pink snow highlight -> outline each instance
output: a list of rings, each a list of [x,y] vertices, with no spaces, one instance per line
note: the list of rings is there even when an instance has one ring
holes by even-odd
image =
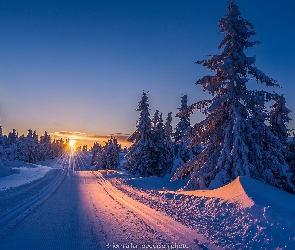
[[[236,203],[240,204],[242,208],[251,208],[254,204],[262,206],[269,206],[283,209],[295,213],[295,196],[282,190],[266,184],[262,182],[249,177],[237,177],[234,181],[222,187],[212,190],[205,190],[183,191],[176,191],[177,194],[191,195],[201,197],[208,197],[219,198],[230,203]]]
[[[232,182],[220,188],[213,190],[206,190],[184,191],[175,189],[168,185],[167,181],[170,178],[164,178],[148,177],[142,178],[109,171],[103,174],[113,185],[129,196],[172,218],[193,230],[204,235],[207,240],[224,249],[295,249],[295,196],[284,191],[249,177],[238,177]],[[168,187],[161,191],[152,187],[161,187]]]
[[[241,182],[241,178],[239,177],[232,182],[227,185],[224,186],[213,190],[206,190],[184,191],[178,191],[177,194],[192,195],[200,197],[208,197],[219,198],[225,201],[227,201],[231,203],[236,203],[240,204],[244,208],[253,206],[254,205],[254,201],[247,194],[247,192]]]

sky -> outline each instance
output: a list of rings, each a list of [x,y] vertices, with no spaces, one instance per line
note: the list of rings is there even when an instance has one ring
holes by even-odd
[[[33,1],[1,0],[0,6],[0,120],[5,134],[14,128],[21,134],[26,134],[28,129],[36,130],[40,135],[47,131],[53,135],[61,131],[78,132],[86,136],[106,136],[113,134],[127,135],[133,132],[139,115],[135,110],[143,91],[149,91],[149,101],[152,115],[157,108],[166,117],[170,110],[175,116],[182,94],[188,94],[189,104],[208,98],[208,94],[203,92],[202,87],[193,84],[209,72],[201,66],[193,63],[198,60],[207,59],[207,55],[219,53],[217,48],[223,37],[218,26],[218,20],[226,14],[227,0],[159,0],[154,0],[56,1]],[[273,90],[285,94],[288,107],[295,112],[295,87],[293,76],[295,65],[295,14],[295,2],[291,0],[278,1],[270,0],[236,0],[243,17],[253,23],[257,34],[252,40],[259,40],[263,43],[248,50],[247,55],[256,55],[256,66],[278,82],[282,88]],[[193,125],[204,117],[196,112],[192,118]],[[292,112],[289,128],[295,128],[295,116]],[[177,118],[173,118],[173,127],[178,122]],[[260,84],[254,84],[255,89]]]

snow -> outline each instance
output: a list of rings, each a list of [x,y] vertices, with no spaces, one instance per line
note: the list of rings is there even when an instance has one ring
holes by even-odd
[[[51,167],[39,165],[31,164],[27,164],[28,167],[22,166],[24,167],[14,168],[12,169],[18,169],[20,172],[17,174],[10,175],[2,178],[0,178],[0,191],[4,191],[4,190],[22,185],[33,181],[43,177],[48,171],[52,169]]]
[[[231,203],[236,203],[240,204],[244,208],[249,208],[255,205],[275,207],[276,209],[290,212],[295,214],[295,196],[282,190],[266,184],[260,181],[253,179],[249,177],[237,177],[234,181],[227,185],[223,187],[213,190],[206,190],[184,191],[180,191],[176,193],[178,194],[191,195],[201,197],[208,197],[219,198],[227,201]]]
[[[225,249],[295,249],[295,196],[284,191],[249,177],[238,177],[233,181],[227,185],[214,190],[203,190],[189,191],[177,190],[181,183],[169,183],[169,175],[164,178],[154,177],[146,177],[142,178],[130,175],[123,171],[110,171],[104,172],[104,176],[114,185],[124,193],[131,197],[168,216],[199,233],[205,235],[209,241]]]
[[[157,176],[145,177],[131,178],[127,180],[127,183],[132,186],[148,190],[164,190],[166,189],[175,191],[179,189],[185,185],[187,183],[183,180],[178,180],[174,182],[170,182],[171,175],[167,175],[166,176],[162,178]]]
[[[121,170],[79,171],[66,176],[66,181],[62,185],[73,191],[72,196],[78,198],[76,203],[67,203],[74,210],[78,206],[82,209],[79,213],[83,220],[79,219],[84,228],[92,228],[101,240],[102,233],[108,236],[100,244],[143,244],[153,240],[155,229],[159,236],[158,240],[164,244],[171,242],[192,242],[194,238],[198,238],[198,245],[202,248],[210,245],[209,249],[216,246],[225,249],[295,249],[295,196],[284,191],[249,177],[238,177],[230,183],[222,187],[211,190],[205,190],[185,191],[181,189],[188,180],[178,180],[170,183],[171,174],[162,178],[154,176],[142,177],[130,174],[123,169],[126,160],[121,158]],[[42,177],[52,168],[60,168],[71,159],[67,158],[49,162],[42,162],[45,166],[17,162],[11,163],[10,167],[20,170],[20,173],[0,178],[0,190],[5,190],[11,187],[18,186]],[[86,170],[89,164],[77,158],[77,169]],[[68,196],[62,190],[56,200],[64,200],[63,195]],[[55,200],[50,203],[52,207],[61,208]],[[22,228],[18,228],[19,237],[24,237]],[[39,220],[33,218],[37,232]],[[92,238],[91,234],[87,231],[83,236]],[[42,209],[38,213],[47,214]],[[141,239],[138,234],[143,234]],[[7,238],[7,242],[13,242]],[[103,231],[100,230],[103,224]],[[97,179],[93,178],[93,173]],[[28,228],[32,226],[28,224]]]
[[[65,178],[58,192],[26,220],[26,228],[34,231],[42,239],[46,236],[40,235],[40,220],[44,217],[42,224],[51,229],[52,237],[48,238],[46,233],[48,242],[59,232],[64,219],[67,218],[69,224],[68,231],[73,227],[83,228],[82,233],[69,238],[92,245],[99,241],[102,248],[108,244],[143,244],[150,242],[169,244],[173,241],[178,243],[197,242],[202,249],[219,247],[223,249],[295,249],[295,196],[284,191],[249,177],[238,177],[228,185],[212,190],[205,190],[185,191],[181,189],[185,184],[187,180],[181,180],[170,182],[171,174],[162,178],[153,176],[149,177],[141,177],[129,174],[122,168],[126,160],[121,158],[121,170],[115,170],[85,171],[89,165],[88,160],[77,155],[76,168],[84,171],[70,172]],[[0,188],[4,188],[1,184],[8,177],[12,178],[9,184],[16,183],[21,175],[28,182],[36,178],[41,178],[50,168],[48,162],[42,162],[45,166],[29,164],[20,165],[19,162],[10,166],[20,170],[20,174],[11,175],[0,179]],[[23,227],[16,227],[17,240],[7,237],[4,244],[20,244],[26,237]],[[70,158],[66,158],[49,164],[53,167],[60,167]],[[64,236],[59,236],[62,240],[57,244],[64,244]],[[50,214],[51,221],[47,221],[45,214]],[[99,238],[92,242],[94,235]],[[28,245],[27,249],[33,245],[33,241]],[[58,212],[60,216],[55,217]],[[67,242],[70,246],[72,242]],[[82,237],[86,242],[82,241]]]
[[[191,195],[200,197],[204,197],[219,198],[223,200],[227,201],[231,203],[236,203],[240,204],[243,208],[251,207],[255,204],[251,196],[247,196],[247,192],[244,187],[241,183],[241,179],[245,180],[245,178],[248,178],[245,182],[255,180],[246,177],[239,177],[234,180],[234,181],[223,187],[212,190],[205,190],[185,191],[181,191],[176,193],[178,194]]]

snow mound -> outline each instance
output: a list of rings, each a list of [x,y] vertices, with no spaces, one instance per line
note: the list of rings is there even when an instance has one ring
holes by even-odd
[[[17,174],[10,175],[2,178],[0,178],[0,192],[10,188],[16,187],[33,181],[43,177],[48,171],[52,169],[51,167],[38,165],[34,165],[34,167],[24,167],[14,168],[19,170],[20,172]]]
[[[157,187],[160,188],[161,184],[165,184],[166,180],[162,179],[162,182],[156,178],[142,178],[115,173],[105,173],[105,176],[118,188],[126,194],[135,199],[167,215],[199,233],[203,234],[212,242],[225,249],[295,249],[295,195],[286,192],[249,177],[239,177],[229,184],[215,190],[177,191],[172,191],[167,185],[167,190],[156,191]]]
[[[288,212],[295,213],[295,195],[293,195],[277,188],[269,185],[257,180],[253,179],[249,177],[237,177],[234,181],[222,187],[212,190],[206,190],[184,191],[176,192],[179,194],[192,195],[202,197],[210,197],[219,198],[225,201],[240,204],[244,208],[250,208],[255,204],[264,207],[271,207],[276,209],[276,210]]]

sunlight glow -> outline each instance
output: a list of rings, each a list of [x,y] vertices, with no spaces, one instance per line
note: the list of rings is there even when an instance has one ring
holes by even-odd
[[[73,150],[75,146],[76,142],[76,140],[72,139],[69,140],[69,145],[71,148]]]
[[[88,134],[80,132],[79,132],[59,131],[61,132],[54,132],[50,133],[51,138],[54,139],[58,140],[62,138],[65,139],[69,139],[70,141],[74,140],[75,142],[74,148],[72,147],[74,146],[68,145],[73,148],[72,149],[75,149],[80,146],[82,147],[85,145],[87,145],[89,149],[93,146],[95,142],[97,142],[102,145],[106,144],[104,142],[108,140],[110,137],[110,135],[106,135]],[[130,135],[128,134],[122,134],[124,135],[118,134],[113,134],[117,139],[119,144],[121,144],[123,148],[125,146],[130,147],[132,143],[128,142],[127,139]]]

